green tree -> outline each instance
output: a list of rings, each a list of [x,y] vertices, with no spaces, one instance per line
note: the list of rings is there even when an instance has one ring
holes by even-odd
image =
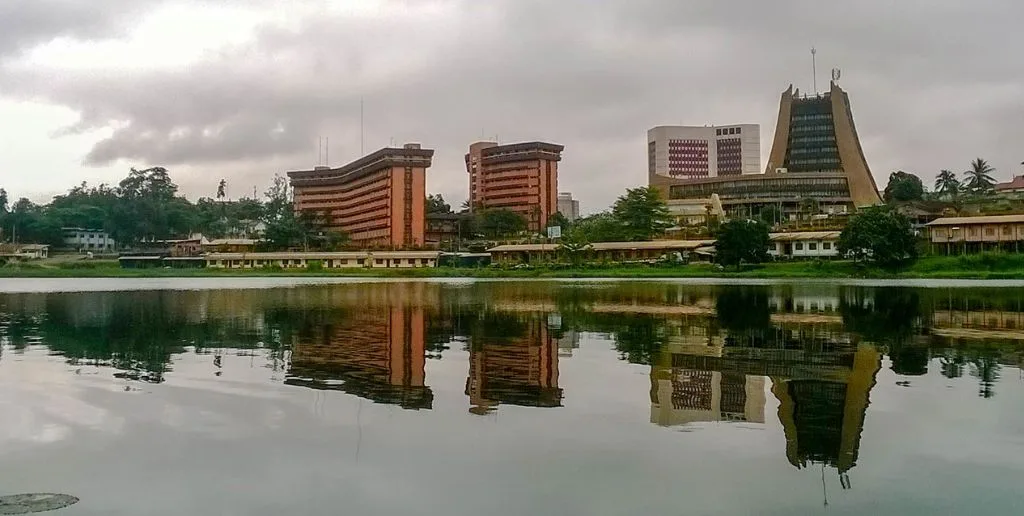
[[[815,215],[820,214],[820,203],[817,199],[810,197],[805,197],[800,200],[799,205],[799,210],[804,216],[805,220],[810,220]]]
[[[430,214],[433,213],[440,213],[445,214],[452,213],[451,206],[447,203],[446,203],[441,194],[434,194],[432,195],[428,195],[426,199],[426,213]]]
[[[548,217],[546,226],[548,227],[557,226],[562,228],[563,233],[567,233],[570,228],[571,224],[569,220],[560,212],[556,212]]]
[[[672,226],[673,221],[665,202],[656,188],[652,187],[640,187],[627,190],[625,195],[619,197],[612,207],[612,214],[621,225],[628,240],[640,241],[649,240],[664,233],[665,229]]]
[[[770,204],[762,207],[757,215],[759,219],[770,227],[772,227],[782,222],[782,213],[778,206],[774,204]]]
[[[944,169],[937,175],[934,188],[936,193],[941,197],[948,198],[956,198],[961,190],[961,183],[956,177],[955,173],[949,170]]]
[[[899,170],[891,173],[889,177],[888,183],[883,193],[883,200],[888,203],[893,202],[898,202],[917,201],[922,200],[925,192],[924,186],[920,178],[913,174]]]
[[[513,211],[501,209],[479,211],[477,217],[477,227],[483,234],[489,238],[504,238],[518,233],[524,231],[527,227],[527,221],[523,216]]]
[[[221,179],[218,185],[216,196],[217,200],[222,200],[226,198],[226,190],[227,184],[225,179]]]
[[[738,271],[743,263],[760,263],[768,259],[769,237],[769,228],[765,223],[756,220],[732,219],[721,225],[717,236],[716,249],[716,261],[724,266],[735,266]]]
[[[909,219],[891,207],[870,207],[852,217],[840,236],[837,248],[841,255],[849,257],[858,262],[870,262],[885,268],[895,269],[913,262],[917,257],[916,237]]]
[[[573,224],[568,233],[569,238],[583,242],[611,242],[628,240],[625,228],[619,220],[611,214],[607,212],[602,212],[578,220]]]
[[[991,176],[996,170],[980,157],[971,162],[971,168],[964,172],[965,178],[965,186],[967,190],[973,193],[986,193],[992,190],[996,180]]]

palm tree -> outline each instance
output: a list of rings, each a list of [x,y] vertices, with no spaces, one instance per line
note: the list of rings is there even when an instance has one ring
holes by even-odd
[[[941,196],[947,196],[955,197],[959,192],[961,187],[961,183],[956,177],[955,173],[949,170],[944,169],[936,176],[935,187],[935,191]]]
[[[964,172],[966,179],[966,187],[972,192],[978,193],[990,191],[995,183],[995,179],[990,175],[996,171],[983,158],[978,158],[971,162],[971,169]]]

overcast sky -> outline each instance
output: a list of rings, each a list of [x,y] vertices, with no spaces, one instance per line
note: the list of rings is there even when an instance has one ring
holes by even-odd
[[[441,193],[455,206],[467,197],[468,179],[461,159],[472,141],[497,137],[499,141],[545,140],[566,145],[559,180],[560,190],[574,192],[586,213],[603,209],[628,187],[646,184],[646,130],[655,125],[761,123],[762,161],[770,149],[779,95],[790,84],[811,90],[810,46],[818,47],[818,89],[826,88],[831,68],[840,67],[867,158],[881,187],[892,169],[916,172],[930,186],[940,168],[962,172],[979,155],[996,167],[999,181],[1021,173],[1024,159],[1024,3],[1017,0],[700,1],[696,0],[217,0],[0,0],[0,184],[12,194],[42,202],[82,181],[116,183],[133,167],[165,165],[188,197],[213,196],[219,178],[226,178],[232,198],[264,190],[274,173],[317,165],[319,136],[330,137],[330,163],[338,166],[360,156],[360,98],[364,101],[365,152],[413,140],[436,150],[427,190]]]

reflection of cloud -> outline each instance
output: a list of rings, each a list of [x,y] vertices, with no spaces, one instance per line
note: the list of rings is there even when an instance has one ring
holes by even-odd
[[[115,434],[123,430],[124,418],[112,414],[106,409],[83,400],[83,393],[92,387],[82,387],[82,378],[69,376],[62,366],[52,362],[42,362],[19,361],[16,367],[0,367],[0,412],[3,416],[3,423],[0,427],[0,442],[18,442],[40,444],[51,443],[72,438],[78,431],[96,431]]]

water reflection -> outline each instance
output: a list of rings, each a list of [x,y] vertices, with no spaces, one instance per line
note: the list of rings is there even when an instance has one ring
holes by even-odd
[[[463,285],[418,282],[321,286],[265,290],[116,292],[0,295],[0,361],[38,348],[60,357],[73,369],[92,366],[107,368],[119,379],[157,384],[173,379],[175,357],[190,353],[209,363],[209,374],[222,378],[225,355],[250,355],[288,387],[340,391],[370,401],[414,410],[433,409],[435,395],[428,374],[428,361],[464,360],[464,403],[470,414],[491,414],[503,405],[554,408],[573,396],[573,385],[560,385],[559,361],[573,361],[583,341],[608,341],[622,360],[649,367],[650,422],[667,428],[714,422],[764,424],[774,406],[785,435],[785,457],[797,469],[820,464],[836,469],[847,487],[847,472],[857,464],[868,406],[881,369],[888,366],[906,387],[935,367],[949,380],[976,381],[981,398],[993,397],[1003,366],[1020,367],[1024,340],[1024,296],[1012,290],[880,288],[820,285],[713,286],[636,283],[475,283]]]

